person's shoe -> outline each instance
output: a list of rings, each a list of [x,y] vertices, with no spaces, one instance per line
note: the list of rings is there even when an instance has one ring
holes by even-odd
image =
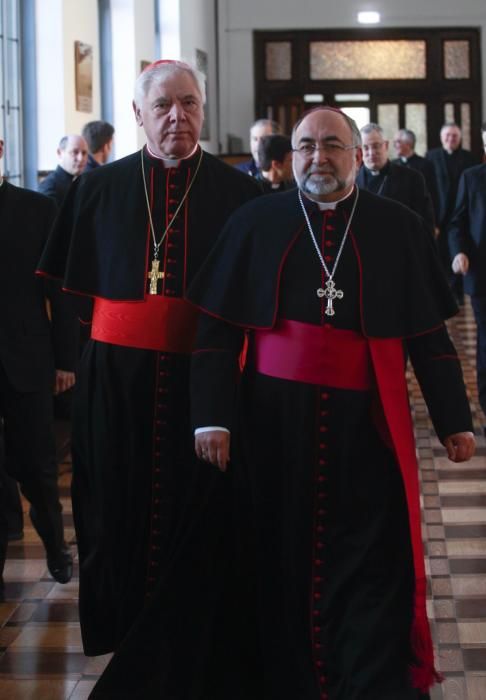
[[[66,584],[71,580],[73,572],[73,559],[70,551],[66,544],[59,551],[47,554],[47,566],[50,574],[56,581],[62,584]]]
[[[0,575],[0,602],[4,602],[5,598],[5,586],[4,582],[3,577],[4,576]]]

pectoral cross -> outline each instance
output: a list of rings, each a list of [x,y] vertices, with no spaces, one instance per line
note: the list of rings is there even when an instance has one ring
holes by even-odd
[[[159,271],[160,261],[155,258],[152,261],[152,269],[148,272],[147,277],[150,281],[149,294],[152,295],[157,295],[158,291],[157,286],[158,280],[164,279],[164,271]]]
[[[333,300],[337,298],[338,299],[343,299],[343,291],[335,288],[335,283],[330,277],[325,284],[325,289],[319,288],[317,291],[317,296],[320,298],[325,297],[327,300],[327,305],[324,313],[328,316],[332,316],[336,314],[333,307]]]

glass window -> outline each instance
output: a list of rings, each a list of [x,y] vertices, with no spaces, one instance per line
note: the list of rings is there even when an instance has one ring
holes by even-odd
[[[471,150],[471,107],[469,103],[461,103],[460,107],[461,119],[462,141],[462,146],[466,149]]]
[[[444,41],[443,47],[444,55],[444,77],[447,79],[470,79],[470,50],[469,41],[461,40]]]
[[[290,80],[292,76],[291,66],[292,52],[292,46],[291,42],[283,41],[281,42],[267,42],[265,45],[265,72],[267,80]]]
[[[399,127],[399,108],[398,104],[379,104],[377,110],[378,123],[383,129],[385,139],[391,141]]]
[[[13,184],[21,184],[22,143],[21,132],[21,118],[20,111],[21,107],[20,72],[20,27],[19,4],[18,0],[0,0],[0,91],[1,119],[0,130],[5,142],[5,148],[2,168],[5,175]]]
[[[310,43],[310,74],[312,80],[381,79],[426,79],[426,42],[422,40],[373,40],[371,41],[319,41]]]
[[[415,151],[420,155],[426,154],[427,149],[427,114],[426,105],[421,103],[409,103],[405,105],[405,127],[415,133],[416,139]]]
[[[455,115],[454,104],[452,103],[446,103],[444,106],[444,123],[450,123],[455,122]]]

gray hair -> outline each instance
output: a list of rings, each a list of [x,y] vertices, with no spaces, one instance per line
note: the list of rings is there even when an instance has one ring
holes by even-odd
[[[352,135],[352,146],[361,146],[362,142],[361,135],[357,125],[355,121],[338,108],[324,106],[320,106],[309,110],[304,113],[295,124],[292,130],[291,137],[292,145],[295,145],[295,135],[297,130],[306,117],[311,114],[318,111],[328,111],[335,112],[341,115],[349,127]]]
[[[416,143],[416,138],[415,134],[412,130],[404,128],[401,128],[397,133],[398,137],[411,144],[412,147],[414,147]]]
[[[369,123],[367,124],[361,128],[361,135],[367,135],[375,131],[379,133],[382,138],[384,138],[384,134],[383,129],[379,124],[375,123]]]
[[[250,130],[256,127],[271,127],[271,134],[280,134],[281,130],[280,125],[276,121],[266,118],[260,118],[251,125]]]
[[[173,61],[156,61],[148,66],[138,77],[135,83],[134,90],[134,100],[138,107],[148,93],[152,84],[162,82],[167,78],[177,73],[184,72],[188,74],[194,82],[201,97],[202,104],[206,103],[206,90],[205,75],[195,67],[184,61],[175,60]]]

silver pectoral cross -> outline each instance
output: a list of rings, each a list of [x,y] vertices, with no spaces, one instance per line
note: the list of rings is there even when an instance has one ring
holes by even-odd
[[[321,288],[317,289],[317,296],[320,298],[325,297],[327,300],[327,305],[324,313],[328,316],[332,316],[336,314],[333,307],[333,300],[337,298],[338,299],[343,299],[343,291],[336,289],[334,281],[330,277],[325,284],[325,289]]]

